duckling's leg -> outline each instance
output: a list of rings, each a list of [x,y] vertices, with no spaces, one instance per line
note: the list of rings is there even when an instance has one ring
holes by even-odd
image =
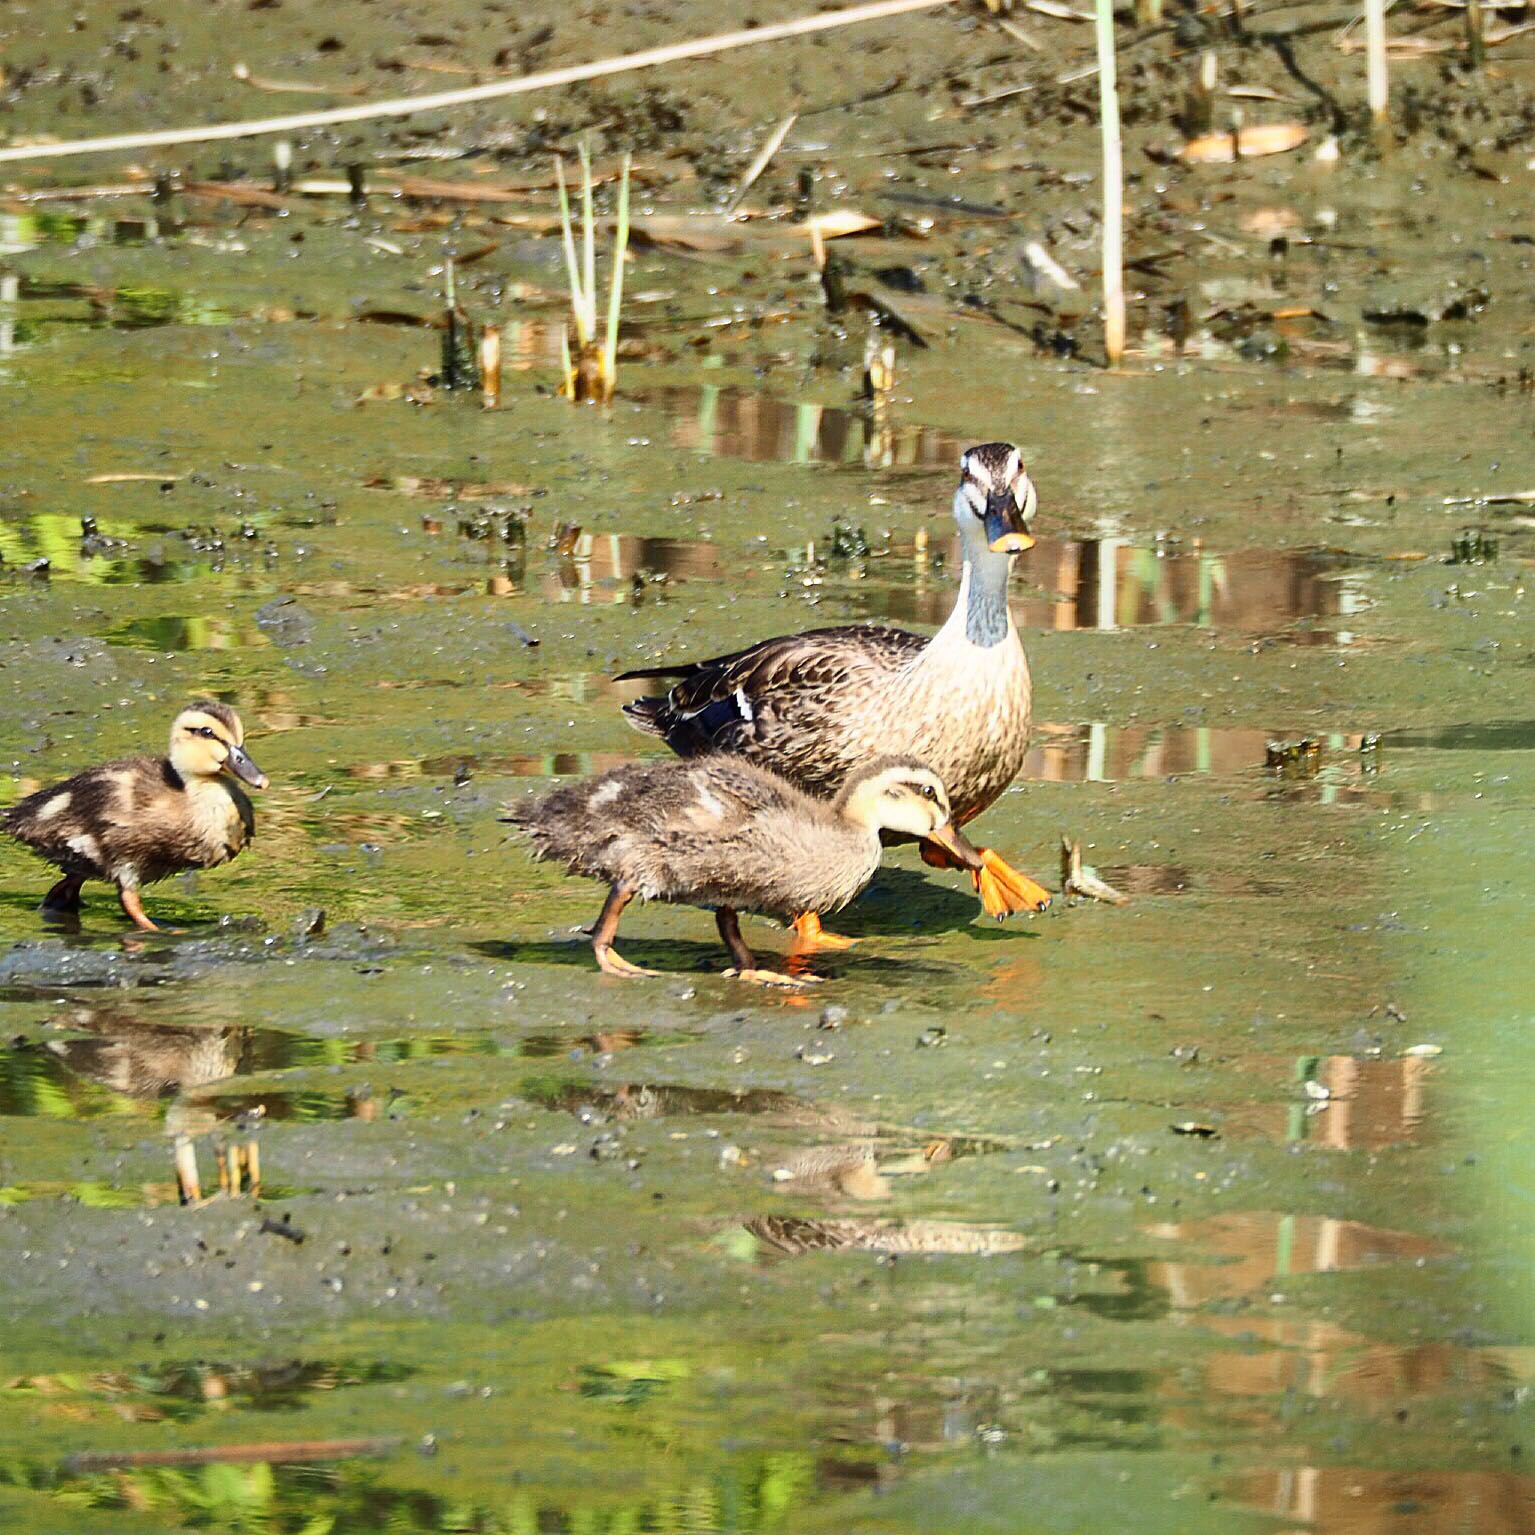
[[[84,881],[84,876],[66,875],[47,891],[42,903],[42,910],[56,912],[79,913],[82,904],[80,891]]]
[[[812,952],[817,949],[844,949],[855,945],[859,939],[827,931],[822,927],[819,913],[805,912],[794,918],[790,925],[793,935],[793,953]]]
[[[144,912],[137,888],[119,884],[119,897],[123,911],[141,930],[156,932],[162,931]]]
[[[621,913],[636,893],[632,887],[616,883],[611,888],[593,932],[593,949],[598,966],[604,973],[619,977],[656,977],[660,972],[635,966],[618,954],[612,946],[615,938]]]
[[[930,866],[941,868],[968,868],[987,914],[1000,919],[1020,911],[1042,911],[1050,905],[1052,895],[1039,884],[1015,870],[990,848],[975,848],[978,867],[963,862],[945,849],[932,842],[923,840],[920,845],[922,860]]]
[[[820,983],[823,978],[809,975],[796,976],[757,968],[755,956],[742,936],[736,911],[726,906],[716,910],[717,927],[734,963],[724,974],[728,978],[739,979],[759,984],[801,989],[808,985]]]

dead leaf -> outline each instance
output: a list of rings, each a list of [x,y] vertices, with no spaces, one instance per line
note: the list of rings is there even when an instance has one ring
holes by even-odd
[[[1171,1124],[1169,1128],[1176,1134],[1204,1138],[1218,1138],[1220,1133],[1216,1126],[1196,1121],[1184,1121]]]
[[[822,240],[835,239],[857,234],[881,227],[883,221],[853,209],[833,209],[817,215],[794,227],[802,234],[813,237],[818,235]]]
[[[1186,164],[1220,164],[1286,152],[1295,149],[1307,140],[1310,131],[1300,123],[1275,123],[1244,126],[1235,132],[1209,134],[1185,143],[1179,152],[1179,158]]]

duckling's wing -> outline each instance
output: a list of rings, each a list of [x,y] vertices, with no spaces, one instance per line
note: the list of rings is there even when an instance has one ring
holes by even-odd
[[[842,626],[769,639],[736,653],[697,662],[628,672],[618,681],[671,675],[680,678],[664,697],[640,699],[624,707],[635,728],[662,737],[677,754],[688,757],[707,752],[736,752],[809,783],[834,787],[851,767],[867,753],[862,741],[843,740],[849,709],[877,709],[885,683],[922,653],[929,640],[911,632],[880,626]]]
[[[2,828],[45,858],[72,872],[104,877],[118,859],[121,841],[129,829],[128,795],[150,759],[127,759],[96,766],[27,796],[5,813]]]

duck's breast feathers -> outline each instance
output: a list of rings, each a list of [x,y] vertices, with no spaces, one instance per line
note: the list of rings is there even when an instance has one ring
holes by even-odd
[[[675,674],[680,679],[663,698],[641,699],[624,711],[639,728],[661,736],[684,755],[706,750],[743,751],[751,742],[767,740],[789,722],[812,719],[818,711],[827,719],[850,699],[879,694],[882,683],[911,664],[929,643],[923,636],[882,626],[842,626],[769,639],[739,652],[678,667],[628,673],[619,679]]]

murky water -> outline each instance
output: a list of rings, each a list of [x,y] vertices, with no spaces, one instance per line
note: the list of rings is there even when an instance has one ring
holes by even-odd
[[[1134,194],[1137,358],[1118,376],[1091,365],[1086,300],[1032,283],[1018,248],[1042,236],[1086,285],[1095,271],[1092,100],[1023,93],[1007,108],[953,106],[958,67],[901,47],[796,54],[801,125],[759,192],[787,211],[807,166],[818,198],[894,219],[848,248],[846,280],[929,342],[898,342],[895,387],[864,398],[865,309],[829,326],[802,237],[777,218],[635,248],[615,405],[580,411],[553,397],[562,311],[550,193],[452,207],[374,187],[364,208],[320,191],[272,209],[101,178],[98,197],[0,210],[0,600],[0,803],[91,761],[158,746],[178,702],[208,692],[239,707],[264,770],[255,848],[229,867],[155,887],[146,903],[177,932],[131,936],[103,887],[73,925],[38,916],[44,869],[0,847],[0,1511],[17,1529],[350,1532],[1164,1532],[1515,1535],[1535,1526],[1531,1205],[1529,844],[1535,813],[1529,614],[1531,444],[1520,149],[1428,150],[1407,169],[1352,146],[1332,171],[1296,157],[1193,172],[1157,162]],[[830,984],[804,995],[733,986],[707,913],[651,906],[625,916],[625,953],[665,979],[626,985],[597,975],[585,936],[601,892],[529,863],[498,818],[508,798],[653,751],[623,723],[621,670],[862,618],[928,629],[948,616],[959,569],[948,505],[959,448],[995,436],[1019,441],[1040,489],[1039,539],[1011,588],[1037,685],[1030,753],[1017,782],[974,830],[1054,888],[1063,834],[1132,902],[984,923],[966,881],[898,852],[839,925],[860,943],[810,962]],[[191,55],[383,94],[440,87],[443,70],[596,57],[640,22],[606,13],[559,18],[553,45],[468,26],[457,0],[387,14],[339,0],[319,35],[290,8],[168,7],[39,42],[0,33],[17,131],[64,131],[84,99],[50,58],[142,26]],[[590,99],[595,124],[621,103],[649,212],[682,213],[722,202],[762,127],[720,115],[750,78],[772,118],[786,83],[764,61],[688,75],[684,111],[638,84]],[[456,252],[465,307],[503,322],[508,372],[500,411],[436,388],[443,262]],[[475,152],[486,127],[364,136],[363,162],[470,135],[442,175],[537,188],[549,172],[544,141]],[[112,57],[90,127],[134,126],[164,88],[136,31]],[[926,21],[982,95],[1031,67],[984,24]],[[1125,66],[1150,150],[1182,79]],[[249,115],[267,95],[218,71],[195,77],[209,110]],[[1298,91],[1269,49],[1230,47],[1232,78]],[[1307,70],[1351,91],[1355,57],[1297,33]],[[1084,30],[1037,14],[1014,19],[1075,66]],[[165,169],[266,175],[262,148]],[[747,13],[689,2],[667,27],[702,33]],[[218,1193],[231,1168],[259,1169],[260,1197]],[[749,936],[776,963],[788,935],[755,921]],[[214,1197],[183,1206],[178,1154]],[[1487,80],[1488,101],[1515,124],[1514,85]]]

